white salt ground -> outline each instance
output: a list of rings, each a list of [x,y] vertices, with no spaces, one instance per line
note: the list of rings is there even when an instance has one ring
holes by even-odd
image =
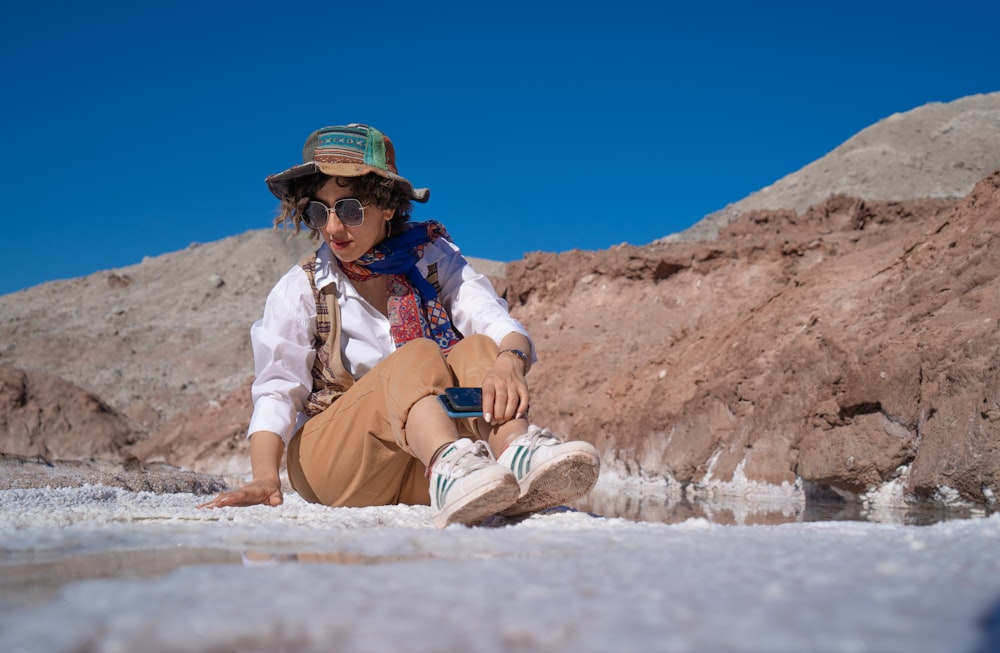
[[[984,652],[1000,650],[1000,515],[921,527],[857,522],[792,523],[773,526],[720,526],[698,518],[670,525],[601,518],[578,512],[554,512],[515,523],[497,521],[492,527],[433,529],[427,507],[332,509],[310,505],[291,493],[283,506],[201,511],[193,508],[203,497],[138,493],[98,486],[67,489],[0,491],[0,652],[17,652],[298,651],[310,652],[693,651]]]

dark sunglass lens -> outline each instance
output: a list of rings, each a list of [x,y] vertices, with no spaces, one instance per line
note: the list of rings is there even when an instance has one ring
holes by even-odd
[[[304,220],[308,226],[315,229],[319,229],[325,226],[328,218],[328,207],[320,202],[312,201],[307,206],[303,215]]]
[[[334,209],[341,222],[346,226],[359,226],[363,221],[364,216],[363,209],[361,202],[355,198],[345,198],[336,203]]]

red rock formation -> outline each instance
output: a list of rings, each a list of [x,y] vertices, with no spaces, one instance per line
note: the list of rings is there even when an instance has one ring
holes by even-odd
[[[1000,492],[1000,357],[996,345],[1000,307],[1000,245],[996,237],[1000,212],[1000,174],[988,176],[962,201],[868,202],[837,196],[801,215],[788,211],[747,213],[724,229],[717,241],[614,248],[608,251],[535,254],[509,266],[504,291],[536,338],[543,361],[532,371],[534,419],[563,432],[594,441],[625,472],[662,475],[682,483],[730,479],[739,468],[748,479],[772,483],[802,480],[853,492],[864,491],[902,474],[912,495],[928,498],[942,486],[956,489],[966,499],[984,503]]]
[[[0,449],[0,453],[21,457],[62,458],[97,458],[121,460],[125,448],[134,441],[134,436],[126,419],[108,407],[96,396],[62,379],[43,372],[27,371],[0,364]]]

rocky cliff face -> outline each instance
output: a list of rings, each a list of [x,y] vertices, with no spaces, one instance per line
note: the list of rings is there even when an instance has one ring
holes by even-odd
[[[535,420],[599,443],[609,462],[623,470],[691,486],[741,477],[774,485],[803,479],[809,488],[860,494],[894,481],[913,497],[945,500],[958,494],[974,502],[991,503],[1000,489],[1000,355],[997,350],[1000,248],[996,223],[1000,213],[1000,171],[984,179],[964,201],[874,202],[836,196],[800,215],[791,210],[749,212],[729,224],[714,242],[668,243],[595,252],[532,255],[509,266],[504,288],[518,316],[530,325],[544,359],[533,371]]]
[[[890,491],[894,497],[995,504],[1000,485],[1000,364],[995,344],[998,329],[1000,178],[999,172],[983,177],[969,195],[955,199],[965,177],[938,175],[950,190],[932,199],[888,200],[835,195],[805,208],[758,207],[727,215],[713,240],[668,239],[642,247],[621,246],[602,251],[528,255],[524,260],[486,270],[535,338],[541,360],[532,372],[534,421],[598,444],[610,470],[659,479],[692,492],[726,481],[743,480],[851,495]],[[158,257],[135,266],[44,285],[0,297],[0,453],[8,459],[99,460],[130,467],[163,463],[214,474],[237,475],[248,470],[245,436],[250,410],[248,387],[252,375],[248,331],[272,285],[312,244],[260,230]],[[984,165],[970,144],[961,170]],[[905,117],[891,121],[889,135],[896,139]],[[911,133],[926,132],[926,123],[911,123]],[[1000,108],[1000,94],[985,96]]]

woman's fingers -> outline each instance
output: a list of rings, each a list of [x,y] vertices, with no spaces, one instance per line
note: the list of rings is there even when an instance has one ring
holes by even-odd
[[[198,508],[218,508],[230,506],[241,507],[263,504],[274,506],[280,505],[284,500],[279,486],[274,488],[271,484],[252,483],[236,490],[221,493],[210,501],[196,506]]]
[[[521,379],[504,379],[497,375],[490,374],[483,380],[483,403],[484,419],[492,425],[501,424],[525,415],[528,407],[528,390],[526,382]]]
[[[234,505],[232,494],[230,491],[217,496],[210,501],[195,506],[200,509],[226,507],[224,506]]]

